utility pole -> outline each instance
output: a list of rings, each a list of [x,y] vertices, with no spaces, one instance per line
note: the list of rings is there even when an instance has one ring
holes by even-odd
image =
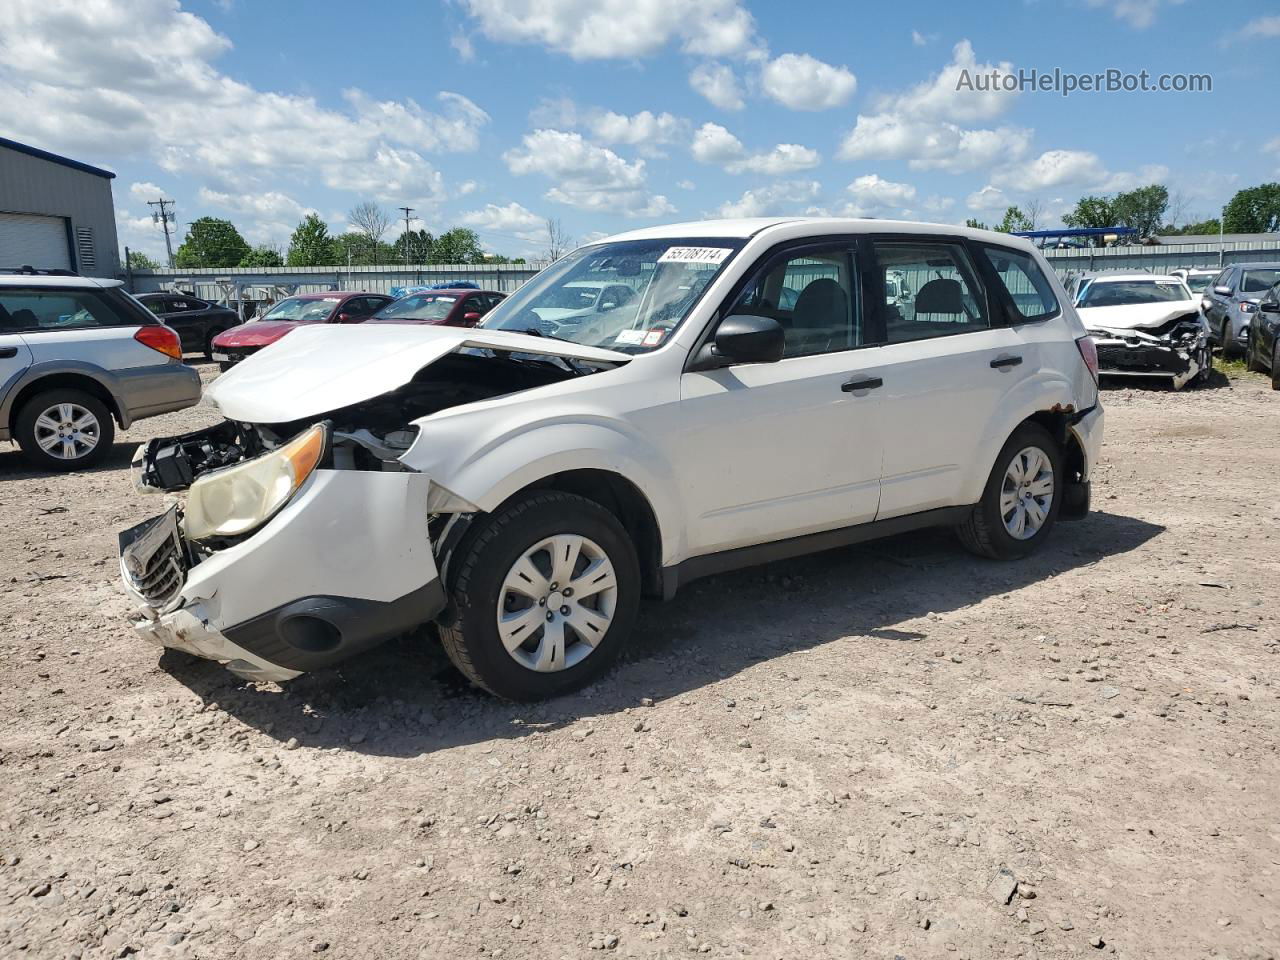
[[[410,222],[414,209],[406,206],[397,208],[404,213],[405,228],[404,235],[404,252],[406,269],[410,264]]]
[[[168,267],[172,270],[175,264],[170,231],[170,226],[176,215],[172,208],[174,204],[173,200],[162,199],[155,201],[149,201],[147,205],[160,208],[152,211],[153,223],[158,223],[162,225],[165,233]]]

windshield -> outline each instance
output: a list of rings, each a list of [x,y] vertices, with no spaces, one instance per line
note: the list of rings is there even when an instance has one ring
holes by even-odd
[[[1244,271],[1240,286],[1240,293],[1263,293],[1280,280],[1280,269],[1251,269]]]
[[[373,319],[388,319],[441,320],[447,317],[457,301],[457,296],[445,296],[434,294],[414,294],[389,304],[375,314]]]
[[[1129,305],[1186,300],[1192,299],[1189,290],[1178,280],[1147,280],[1109,281],[1095,280],[1087,288],[1079,305],[1085,307],[1095,307]]]
[[[1213,273],[1205,274],[1191,274],[1186,277],[1186,284],[1193,293],[1201,293],[1205,292],[1216,275]]]
[[[704,291],[742,245],[743,240],[719,238],[708,240],[682,238],[615,242],[578,249],[536,276],[487,315],[479,326],[558,338],[580,344],[634,353],[655,349],[685,319]]]
[[[320,322],[325,320],[339,302],[339,297],[315,299],[292,297],[278,302],[262,319],[267,320]]]

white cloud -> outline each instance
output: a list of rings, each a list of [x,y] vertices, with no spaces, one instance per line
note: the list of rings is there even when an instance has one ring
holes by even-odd
[[[874,173],[857,177],[847,188],[855,208],[860,211],[859,216],[894,209],[900,210],[916,198],[916,188],[910,184],[885,180]]]
[[[201,204],[240,215],[233,220],[250,243],[285,242],[301,219],[308,214],[319,212],[278,191],[268,191],[261,193],[223,192],[201,187],[197,195]]]
[[[696,185],[693,181],[686,179],[677,182],[677,187],[684,190],[691,191],[696,189]]]
[[[512,233],[525,232],[542,229],[545,221],[515,201],[503,206],[490,203],[482,209],[463,213],[460,219],[463,224],[480,229]]]
[[[966,205],[969,210],[976,212],[989,212],[1002,211],[1010,205],[1009,198],[999,189],[989,184],[979,190],[969,194],[966,200]]]
[[[170,194],[161,187],[149,182],[135,182],[130,185],[129,191],[134,200],[142,203],[163,198],[169,198]]]
[[[830,65],[807,54],[786,53],[768,62],[761,72],[762,91],[772,99],[794,110],[818,111],[833,108],[846,102],[856,90],[856,78],[846,67]]]
[[[665,196],[649,194],[644,159],[629,163],[611,150],[590,143],[577,133],[548,129],[539,129],[523,137],[521,147],[506,152],[502,157],[513,175],[541,174],[556,183],[545,195],[548,199],[584,210],[633,216],[655,216],[675,211]]]
[[[936,35],[926,35],[917,30],[913,29],[911,33],[912,42],[914,46],[921,47],[926,46],[936,38]]]
[[[837,156],[843,160],[862,160],[874,157],[906,160],[913,169],[924,170],[935,169],[956,173],[990,167],[999,162],[1024,155],[1031,142],[1031,130],[1003,126],[992,129],[967,129],[949,122],[919,122],[891,114],[859,115],[853,129],[842,142]]]
[[[818,197],[821,188],[818,181],[792,180],[778,182],[762,188],[745,191],[740,199],[723,203],[716,211],[716,215],[727,218],[796,215],[817,215],[821,212],[811,203]]]
[[[695,133],[690,151],[697,162],[721,166],[729,173],[757,173],[772,176],[781,176],[811,168],[819,164],[820,156],[814,149],[794,144],[778,144],[768,151],[749,153],[739,139],[721,125],[707,122]]]
[[[706,0],[692,5],[683,0],[481,0],[462,0],[464,8],[476,19],[483,34],[494,40],[513,43],[537,43],[578,60],[642,57],[656,52],[674,41],[687,53],[718,57],[747,54],[758,48],[753,17],[737,0]]]
[[[1258,17],[1248,22],[1242,27],[1226,35],[1220,43],[1225,46],[1233,41],[1245,41],[1280,37],[1280,15],[1272,15]]]
[[[1110,9],[1115,17],[1138,29],[1145,29],[1155,23],[1158,11],[1162,4],[1174,5],[1181,4],[1185,0],[1087,0],[1090,7]]]
[[[462,33],[455,33],[450,40],[450,44],[458,56],[459,60],[465,63],[469,63],[474,61],[476,56],[474,45],[470,37]]]
[[[1012,71],[1011,63],[978,63],[971,44],[965,39],[954,46],[950,62],[928,80],[901,93],[880,97],[874,113],[858,115],[854,128],[843,140],[838,155],[842,160],[861,160],[873,157],[905,159],[913,169],[938,169],[955,173],[993,166],[998,162],[1022,156],[1029,147],[1032,131],[1016,127],[972,128],[964,124],[995,119],[1015,105],[1017,92],[956,89],[964,70],[973,75],[994,70]]]
[[[992,180],[995,185],[1029,193],[1065,185],[1080,185],[1101,184],[1107,177],[1107,173],[1099,157],[1090,151],[1057,149],[1046,151],[1024,164],[1012,166],[993,175]]]
[[[630,116],[610,111],[600,111],[588,119],[589,128],[596,139],[604,143],[618,143],[642,146],[671,143],[680,135],[687,125],[686,121],[665,112],[657,115],[645,110]]]
[[[695,67],[689,76],[690,86],[713,105],[724,110],[735,111],[743,109],[745,105],[740,85],[735,73],[729,66],[718,63],[704,63]]]
[[[414,204],[443,195],[441,176],[422,160],[422,153],[474,150],[489,116],[468,98],[442,92],[430,111],[412,100],[380,101],[357,90],[346,91],[342,108],[323,107],[310,97],[262,90],[221,73],[214,61],[232,45],[202,18],[181,9],[178,0],[133,0],[129,3],[87,3],[76,0],[45,0],[6,10],[4,30],[0,32],[0,128],[15,137],[97,162],[146,160],[173,174],[195,177],[224,191],[231,185],[250,193],[265,193],[284,182],[295,186],[318,183],[363,194],[396,199]]]

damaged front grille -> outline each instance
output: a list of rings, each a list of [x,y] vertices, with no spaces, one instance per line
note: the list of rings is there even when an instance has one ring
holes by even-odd
[[[131,587],[153,607],[161,610],[179,594],[184,581],[186,570],[183,558],[183,546],[179,535],[175,530],[166,539],[163,544],[149,559],[141,570],[135,571],[126,566],[125,573]]]

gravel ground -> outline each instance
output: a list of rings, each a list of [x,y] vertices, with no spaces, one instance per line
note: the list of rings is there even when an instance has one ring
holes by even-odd
[[[107,467],[76,476],[39,476],[8,448],[0,451],[0,657],[0,956],[265,958],[678,956],[956,958],[1077,956],[1274,958],[1280,955],[1280,624],[1277,619],[1280,400],[1256,377],[1177,394],[1155,389],[1109,389],[1106,458],[1095,473],[1095,512],[1086,522],[1060,526],[1045,551],[1011,566],[972,559],[945,533],[916,534],[699,582],[669,604],[645,606],[630,656],[593,689],[541,706],[511,706],[467,690],[425,631],[334,670],[281,686],[245,684],[208,663],[158,651],[134,637],[117,579],[115,532],[158,512],[159,499],[134,495],[126,467],[134,443],[208,422],[203,407],[145,422],[121,439]]]

